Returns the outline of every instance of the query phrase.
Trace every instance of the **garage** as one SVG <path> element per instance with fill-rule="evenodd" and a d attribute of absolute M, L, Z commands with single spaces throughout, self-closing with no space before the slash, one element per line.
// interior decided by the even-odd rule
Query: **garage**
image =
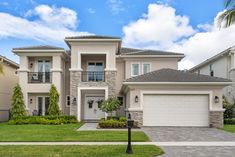
<path fill-rule="evenodd" d="M 143 95 L 143 125 L 146 126 L 208 126 L 209 124 L 209 96 L 205 94 L 206 95 L 199 95 L 193 94 L 189 95 L 185 94 L 145 94 L 147 95 Z"/>

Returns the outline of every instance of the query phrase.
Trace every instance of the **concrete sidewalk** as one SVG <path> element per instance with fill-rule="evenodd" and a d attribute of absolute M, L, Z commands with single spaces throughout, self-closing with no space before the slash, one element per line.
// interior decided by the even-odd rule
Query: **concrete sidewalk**
<path fill-rule="evenodd" d="M 133 145 L 148 145 L 165 146 L 197 146 L 195 147 L 202 146 L 214 146 L 235 146 L 235 142 L 221 142 L 217 141 L 219 142 L 132 142 Z M 0 142 L 0 145 L 125 145 L 128 143 L 126 142 Z"/>

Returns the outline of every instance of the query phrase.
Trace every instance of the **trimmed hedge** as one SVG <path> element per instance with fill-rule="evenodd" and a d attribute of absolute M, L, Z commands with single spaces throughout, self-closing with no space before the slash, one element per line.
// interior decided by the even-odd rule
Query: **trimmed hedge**
<path fill-rule="evenodd" d="M 108 117 L 106 121 L 103 117 L 99 122 L 99 127 L 102 128 L 127 128 L 127 118 L 125 117 L 116 117 L 112 118 Z M 139 128 L 138 122 L 136 121 L 135 120 L 133 128 Z"/>
<path fill-rule="evenodd" d="M 8 123 L 8 124 L 13 125 L 30 124 L 42 124 L 49 125 L 47 124 L 54 125 L 67 124 L 76 123 L 78 122 L 75 116 L 25 116 L 21 117 L 17 117 L 13 119 L 11 119 Z"/>
<path fill-rule="evenodd" d="M 228 119 L 224 119 L 224 124 L 230 124 L 235 125 L 235 118 L 232 118 Z"/>

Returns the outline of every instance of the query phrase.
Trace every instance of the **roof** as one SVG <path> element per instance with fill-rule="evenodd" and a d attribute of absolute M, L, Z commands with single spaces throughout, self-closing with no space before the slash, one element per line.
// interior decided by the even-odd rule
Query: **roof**
<path fill-rule="evenodd" d="M 125 82 L 231 82 L 231 80 L 222 78 L 208 76 L 208 75 L 197 74 L 195 73 L 191 73 L 188 71 L 183 71 L 171 69 L 162 69 L 155 71 L 141 75 L 127 79 Z"/>
<path fill-rule="evenodd" d="M 110 36 L 96 35 L 86 35 L 82 36 L 77 36 L 67 37 L 64 39 L 122 39 L 119 37 Z"/>
<path fill-rule="evenodd" d="M 130 56 L 135 55 L 184 55 L 183 53 L 179 53 L 164 51 L 157 50 L 141 49 L 130 48 L 122 47 L 120 51 L 120 54 L 123 55 L 129 55 L 127 56 L 132 55 Z"/>
<path fill-rule="evenodd" d="M 13 48 L 13 52 L 15 50 L 64 50 L 64 48 L 58 47 L 47 45 L 40 45 L 36 46 L 31 46 L 25 47 Z"/>
<path fill-rule="evenodd" d="M 201 67 L 202 67 L 207 64 L 220 58 L 224 56 L 225 55 L 229 54 L 231 51 L 235 50 L 235 46 L 231 46 L 233 47 L 230 47 L 227 49 L 212 57 L 204 61 L 190 69 L 188 70 L 191 72 L 192 72 L 200 68 Z"/>
<path fill-rule="evenodd" d="M 0 61 L 5 62 L 17 68 L 19 68 L 19 64 L 18 64 L 15 62 L 9 59 L 4 56 L 0 55 Z"/>

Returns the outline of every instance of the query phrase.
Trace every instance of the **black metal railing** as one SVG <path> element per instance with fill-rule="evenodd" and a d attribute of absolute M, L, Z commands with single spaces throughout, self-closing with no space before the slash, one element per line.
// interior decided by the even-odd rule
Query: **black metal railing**
<path fill-rule="evenodd" d="M 104 82 L 105 80 L 105 71 L 82 71 L 82 82 Z"/>
<path fill-rule="evenodd" d="M 29 72 L 28 75 L 28 83 L 51 83 L 51 72 Z"/>

